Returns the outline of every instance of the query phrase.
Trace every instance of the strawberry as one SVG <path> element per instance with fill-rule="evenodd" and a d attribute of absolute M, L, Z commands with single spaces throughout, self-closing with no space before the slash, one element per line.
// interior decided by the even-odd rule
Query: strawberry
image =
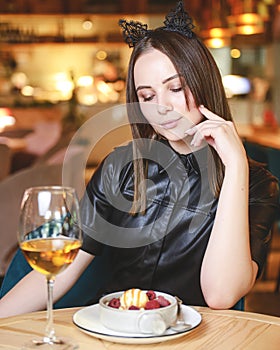
<path fill-rule="evenodd" d="M 165 297 L 164 297 L 160 295 L 161 296 L 158 296 L 157 300 L 159 303 L 161 307 L 165 307 L 171 304 L 170 303 Z"/>
<path fill-rule="evenodd" d="M 146 292 L 147 295 L 149 300 L 153 300 L 156 299 L 156 293 L 152 290 L 150 290 Z"/>
<path fill-rule="evenodd" d="M 120 303 L 120 299 L 118 298 L 112 298 L 109 303 L 108 306 L 109 306 L 113 308 L 119 308 L 121 304 Z"/>
<path fill-rule="evenodd" d="M 129 310 L 140 310 L 140 308 L 136 306 L 132 305 L 129 307 Z"/>
<path fill-rule="evenodd" d="M 150 300 L 146 303 L 145 308 L 147 310 L 155 309 L 160 308 L 160 306 L 159 302 L 155 299 L 151 300 Z"/>

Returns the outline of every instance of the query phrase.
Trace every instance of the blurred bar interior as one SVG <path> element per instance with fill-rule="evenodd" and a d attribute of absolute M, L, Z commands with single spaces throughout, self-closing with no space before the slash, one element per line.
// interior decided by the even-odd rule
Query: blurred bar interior
<path fill-rule="evenodd" d="M 58 104 L 70 100 L 76 88 L 78 105 L 87 106 L 110 103 L 124 102 L 124 83 L 129 50 L 122 41 L 121 34 L 117 24 L 118 19 L 124 15 L 141 20 L 153 27 L 161 24 L 165 13 L 174 7 L 174 0 L 143 0 L 139 1 L 119 0 L 82 0 L 78 2 L 74 0 L 62 0 L 45 2 L 32 0 L 0 0 L 0 104 L 4 107 L 13 107 L 39 106 L 43 104 Z M 195 0 L 185 1 L 185 7 L 195 20 L 197 34 L 201 36 L 213 53 L 222 73 L 229 98 L 235 112 L 236 103 L 238 111 L 234 113 L 239 122 L 262 123 L 265 110 L 272 108 L 271 119 L 265 122 L 272 124 L 279 121 L 280 111 L 278 90 L 280 75 L 277 60 L 279 52 L 280 26 L 280 7 L 279 0 Z"/>
<path fill-rule="evenodd" d="M 121 0 L 98 0 L 64 1 L 0 0 L 0 104 L 4 107 L 39 107 L 43 105 L 57 105 L 70 100 L 75 89 L 78 105 L 90 107 L 110 103 L 124 102 L 124 83 L 129 50 L 123 42 L 117 23 L 119 18 L 125 15 L 146 22 L 152 27 L 160 25 L 167 11 L 174 7 L 175 0 L 143 0 L 139 1 Z M 222 73 L 228 96 L 233 108 L 233 113 L 238 122 L 247 122 L 262 125 L 265 112 L 270 111 L 270 116 L 264 121 L 268 124 L 279 124 L 280 112 L 279 96 L 280 70 L 278 62 L 280 33 L 280 0 L 195 0 L 186 1 L 185 7 L 195 20 L 197 34 L 201 36 L 214 55 Z"/>
<path fill-rule="evenodd" d="M 73 128 L 78 128 L 82 121 L 107 108 L 124 102 L 126 71 L 130 50 L 123 42 L 118 22 L 123 17 L 138 20 L 153 28 L 162 24 L 165 14 L 174 8 L 176 0 L 47 0 L 0 0 L 0 145 L 5 144 L 13 151 L 5 167 L 5 174 L 1 169 L 0 180 L 25 167 L 31 165 L 61 141 L 63 127 L 68 123 Z M 280 150 L 280 67 L 279 63 L 280 51 L 280 0 L 185 0 L 185 8 L 195 20 L 196 32 L 205 42 L 214 56 L 222 74 L 224 84 L 233 115 L 244 141 Z M 270 266 L 266 269 L 268 280 L 279 278 L 279 268 L 274 266 L 273 271 Z M 267 260 L 279 261 L 280 243 L 275 243 L 277 254 Z M 88 168 L 92 169 L 98 161 L 93 157 L 88 162 Z M 280 163 L 279 152 L 273 164 Z M 273 171 L 280 177 L 279 167 Z"/>

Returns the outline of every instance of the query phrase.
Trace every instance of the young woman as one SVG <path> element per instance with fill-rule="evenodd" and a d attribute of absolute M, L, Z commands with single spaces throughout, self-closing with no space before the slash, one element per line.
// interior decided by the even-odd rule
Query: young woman
<path fill-rule="evenodd" d="M 219 72 L 214 60 L 205 46 L 194 33 L 191 20 L 179 1 L 176 10 L 167 16 L 163 27 L 152 30 L 138 22 L 120 21 L 126 42 L 133 47 L 127 78 L 127 108 L 133 135 L 133 142 L 114 151 L 102 162 L 89 183 L 81 205 L 84 236 L 83 247 L 74 263 L 55 280 L 55 300 L 59 299 L 72 286 L 94 257 L 105 252 L 111 262 L 111 277 L 101 290 L 99 295 L 109 292 L 134 288 L 159 290 L 179 296 L 188 305 L 207 305 L 212 308 L 230 308 L 251 289 L 261 272 L 265 259 L 270 230 L 278 207 L 278 192 L 277 181 L 261 166 L 248 160 L 244 148 L 233 123 Z M 46 297 L 43 277 L 33 271 L 24 278 L 0 302 L 0 315 L 5 316 L 44 308 Z"/>

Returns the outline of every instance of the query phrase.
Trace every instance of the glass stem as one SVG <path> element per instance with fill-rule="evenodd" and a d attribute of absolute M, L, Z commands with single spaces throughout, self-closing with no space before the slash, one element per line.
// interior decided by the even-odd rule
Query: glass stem
<path fill-rule="evenodd" d="M 51 276 L 47 276 L 47 290 L 48 294 L 47 303 L 47 324 L 45 330 L 45 341 L 48 342 L 55 342 L 56 338 L 55 336 L 55 332 L 53 322 L 53 288 L 55 279 Z"/>

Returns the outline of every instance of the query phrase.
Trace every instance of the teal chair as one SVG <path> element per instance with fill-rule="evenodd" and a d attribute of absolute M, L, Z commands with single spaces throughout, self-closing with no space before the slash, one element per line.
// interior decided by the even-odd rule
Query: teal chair
<path fill-rule="evenodd" d="M 255 143 L 251 142 L 245 140 L 244 142 L 243 140 L 243 144 L 247 154 L 250 158 L 258 162 L 262 163 L 266 165 L 268 164 L 268 158 L 266 150 L 266 147 L 263 146 Z"/>
<path fill-rule="evenodd" d="M 106 253 L 101 256 L 96 256 L 75 284 L 59 301 L 54 304 L 54 308 L 63 308 L 88 305 L 88 303 L 96 297 L 99 290 L 105 283 L 110 276 L 110 268 L 107 257 L 108 257 Z M 1 286 L 0 294 L 0 298 L 6 294 L 9 290 L 27 274 L 31 271 L 31 268 L 24 257 L 20 249 L 18 249 L 15 254 L 8 268 Z"/>
<path fill-rule="evenodd" d="M 232 308 L 233 310 L 244 311 L 245 307 L 245 299 L 244 297 L 240 299 Z"/>

